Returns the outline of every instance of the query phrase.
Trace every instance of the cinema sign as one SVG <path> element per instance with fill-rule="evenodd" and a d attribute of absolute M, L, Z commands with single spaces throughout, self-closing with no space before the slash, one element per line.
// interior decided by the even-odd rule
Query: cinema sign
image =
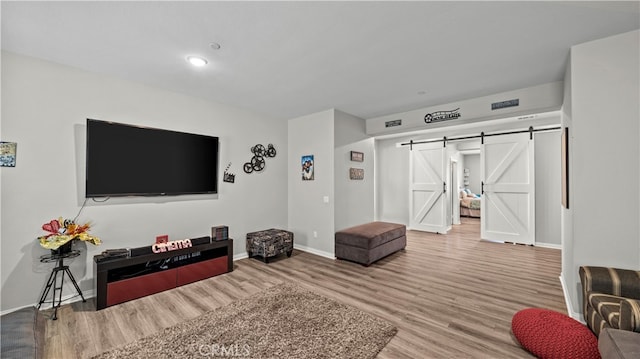
<path fill-rule="evenodd" d="M 426 114 L 424 118 L 424 122 L 428 124 L 431 123 L 457 119 L 461 117 L 461 113 L 459 112 L 460 108 L 456 108 L 458 109 L 447 111 L 438 111 Z"/>

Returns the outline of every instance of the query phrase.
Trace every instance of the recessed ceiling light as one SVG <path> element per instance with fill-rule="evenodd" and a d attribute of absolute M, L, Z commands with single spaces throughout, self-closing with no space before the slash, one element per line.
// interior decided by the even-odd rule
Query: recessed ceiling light
<path fill-rule="evenodd" d="M 215 50 L 217 50 L 221 48 L 221 45 L 220 44 L 216 42 L 212 42 L 211 44 L 210 42 L 210 47 Z"/>
<path fill-rule="evenodd" d="M 187 59 L 188 62 L 195 66 L 200 67 L 204 66 L 209 62 L 205 59 L 197 56 L 188 56 Z"/>

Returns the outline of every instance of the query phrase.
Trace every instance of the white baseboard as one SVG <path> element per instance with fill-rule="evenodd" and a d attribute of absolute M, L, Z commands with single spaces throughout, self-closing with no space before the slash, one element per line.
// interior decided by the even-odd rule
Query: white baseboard
<path fill-rule="evenodd" d="M 294 248 L 299 250 L 330 259 L 334 259 L 336 258 L 334 254 L 328 252 L 322 251 L 312 248 L 305 246 L 294 244 Z"/>
<path fill-rule="evenodd" d="M 561 250 L 562 248 L 563 247 L 559 244 L 555 244 L 547 243 L 536 242 L 535 245 L 537 247 L 548 248 Z"/>
<path fill-rule="evenodd" d="M 82 300 L 75 290 L 74 293 L 63 295 L 61 305 L 77 302 Z M 37 307 L 38 303 L 34 303 L 26 305 L 1 311 L 0 315 L 4 315 L 24 308 L 31 307 Z M 85 300 L 95 297 L 95 289 L 89 290 L 83 290 L 82 292 Z M 51 292 L 47 299 L 48 303 L 44 303 L 40 309 L 43 310 L 50 309 L 51 307 L 50 298 Z M 71 283 L 64 283 L 72 287 Z"/>
<path fill-rule="evenodd" d="M 4 316 L 4 315 L 21 309 L 29 307 L 38 306 L 35 304 L 29 304 L 31 305 L 27 305 L 0 311 L 0 316 Z"/>
<path fill-rule="evenodd" d="M 331 259 L 335 259 L 335 255 L 331 253 L 311 248 L 306 246 L 295 244 L 294 245 L 294 249 L 295 249 L 306 252 L 323 257 Z M 245 252 L 242 253 L 234 255 L 233 260 L 235 261 L 243 259 L 248 258 L 248 254 Z"/>
<path fill-rule="evenodd" d="M 576 312 L 573 307 L 572 304 L 570 297 L 568 293 L 568 288 L 564 279 L 564 277 L 561 272 L 559 279 L 561 283 L 562 288 L 566 306 L 567 307 L 567 311 L 570 317 L 581 322 L 581 323 L 586 324 L 583 315 L 580 311 Z"/>
<path fill-rule="evenodd" d="M 244 253 L 240 253 L 233 256 L 233 261 L 235 261 L 243 259 L 248 258 L 248 256 L 247 252 L 242 252 Z"/>

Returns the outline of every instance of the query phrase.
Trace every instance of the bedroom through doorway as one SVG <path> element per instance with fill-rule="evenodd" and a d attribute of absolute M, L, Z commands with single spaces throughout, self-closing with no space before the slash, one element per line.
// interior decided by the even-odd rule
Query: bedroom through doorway
<path fill-rule="evenodd" d="M 482 181 L 480 168 L 480 140 L 476 139 L 457 143 L 456 148 L 457 152 L 451 156 L 458 159 L 460 170 L 452 174 L 460 185 L 454 187 L 457 191 L 452 193 L 453 205 L 452 209 L 457 209 L 459 216 L 458 223 L 465 224 L 465 227 L 474 226 L 474 234 L 477 229 L 478 239 L 480 239 L 481 227 L 481 210 L 482 192 L 481 194 Z M 457 202 L 455 198 L 454 194 L 457 195 Z"/>

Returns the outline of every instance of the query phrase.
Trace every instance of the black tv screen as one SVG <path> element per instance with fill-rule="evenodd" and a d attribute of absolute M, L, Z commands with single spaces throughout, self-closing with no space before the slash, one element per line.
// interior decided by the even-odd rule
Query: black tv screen
<path fill-rule="evenodd" d="M 210 194 L 217 193 L 218 154 L 218 137 L 150 128 L 91 119 L 87 119 L 86 148 L 86 197 L 143 196 L 177 195 L 184 194 Z"/>

